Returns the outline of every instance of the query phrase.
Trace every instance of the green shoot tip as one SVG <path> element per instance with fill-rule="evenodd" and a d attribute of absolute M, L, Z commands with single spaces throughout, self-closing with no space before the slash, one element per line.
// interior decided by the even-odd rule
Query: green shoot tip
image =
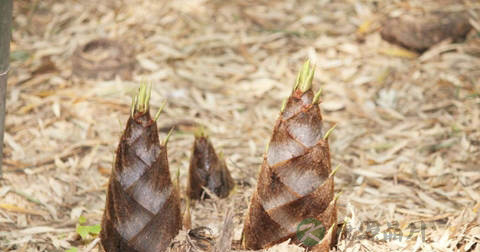
<path fill-rule="evenodd" d="M 197 138 L 204 138 L 208 137 L 208 135 L 207 131 L 203 125 L 202 125 L 198 127 L 197 127 L 194 132 L 194 136 Z"/>
<path fill-rule="evenodd" d="M 285 109 L 288 102 L 288 98 L 287 98 L 283 100 L 280 112 L 283 112 Z"/>
<path fill-rule="evenodd" d="M 327 140 L 330 135 L 336 127 L 337 126 L 336 124 L 330 128 L 326 133 L 323 138 L 325 140 Z"/>
<path fill-rule="evenodd" d="M 166 99 L 162 104 L 157 112 L 154 117 L 154 118 L 155 123 L 158 119 L 161 113 L 165 107 L 167 102 Z"/>
<path fill-rule="evenodd" d="M 333 201 L 334 202 L 336 202 L 338 199 L 343 193 L 343 191 L 341 191 L 335 195 Z"/>
<path fill-rule="evenodd" d="M 327 232 L 327 234 L 332 232 L 335 226 L 336 225 L 338 224 L 336 222 L 332 224 L 332 225 Z"/>
<path fill-rule="evenodd" d="M 322 89 L 320 88 L 317 92 L 317 94 L 316 92 L 312 101 L 312 104 L 317 104 L 319 101 L 320 97 L 322 93 Z"/>
<path fill-rule="evenodd" d="M 330 177 L 334 176 L 340 167 L 342 165 L 338 164 L 330 174 L 329 177 Z"/>
<path fill-rule="evenodd" d="M 136 95 L 132 97 L 132 101 L 130 113 L 132 118 L 133 118 L 135 112 L 136 104 L 138 99 L 138 95 L 137 97 Z"/>
<path fill-rule="evenodd" d="M 170 138 L 175 128 L 176 127 L 172 127 L 166 137 L 163 142 L 164 147 L 165 146 L 167 145 Z"/>
<path fill-rule="evenodd" d="M 149 104 L 151 96 L 152 84 L 150 83 L 146 85 L 146 89 L 145 93 L 146 91 L 144 102 L 144 107 L 147 108 L 149 107 Z"/>
<path fill-rule="evenodd" d="M 303 65 L 302 69 L 300 71 L 297 76 L 296 82 L 294 88 L 294 90 L 300 89 L 300 91 L 305 92 L 312 88 L 312 83 L 315 70 L 315 65 L 311 65 L 309 60 L 307 60 Z"/>
<path fill-rule="evenodd" d="M 132 115 L 137 111 L 142 113 L 147 111 L 149 108 L 149 102 L 151 94 L 151 90 L 152 86 L 151 83 L 147 84 L 143 81 L 140 86 L 139 90 L 136 96 L 134 97 L 132 107 Z"/>

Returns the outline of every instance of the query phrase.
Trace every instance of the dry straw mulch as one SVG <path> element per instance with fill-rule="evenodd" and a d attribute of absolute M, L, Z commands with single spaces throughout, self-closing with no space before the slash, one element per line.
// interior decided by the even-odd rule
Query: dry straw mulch
<path fill-rule="evenodd" d="M 348 222 L 350 238 L 339 241 L 338 249 L 344 251 L 450 251 L 461 249 L 472 251 L 480 249 L 480 40 L 480 4 L 475 1 L 355 1 L 351 0 L 259 1 L 182 0 L 170 1 L 137 0 L 109 1 L 20 1 L 15 1 L 12 62 L 8 88 L 4 170 L 4 176 L 0 183 L 0 248 L 7 251 L 61 251 L 74 247 L 88 251 L 98 251 L 94 236 L 81 241 L 75 230 L 80 215 L 86 218 L 86 225 L 100 224 L 104 205 L 106 184 L 112 166 L 113 154 L 129 113 L 130 95 L 142 79 L 155 83 L 151 102 L 154 112 L 164 99 L 169 102 L 159 121 L 163 138 L 171 125 L 176 125 L 178 129 L 171 137 L 168 152 L 173 175 L 180 168 L 180 180 L 185 186 L 192 135 L 189 125 L 196 123 L 207 126 L 217 150 L 223 150 L 237 187 L 229 199 L 213 200 L 192 204 L 192 227 L 209 226 L 215 236 L 223 235 L 222 224 L 227 209 L 233 209 L 233 239 L 239 239 L 250 196 L 253 192 L 264 149 L 283 100 L 290 92 L 298 68 L 307 57 L 316 62 L 315 89 L 323 87 L 322 108 L 327 122 L 339 124 L 331 139 L 332 165 L 342 164 L 336 176 L 335 189 L 343 191 L 339 201 L 339 218 Z M 440 8 L 469 12 L 473 30 L 463 43 L 442 42 L 421 55 L 398 48 L 382 40 L 379 33 L 381 21 L 386 15 L 397 16 L 412 10 L 431 11 Z M 97 38 L 110 38 L 129 44 L 135 49 L 136 64 L 132 81 L 113 80 L 107 81 L 82 79 L 72 76 L 71 57 L 78 46 Z M 383 235 L 395 220 L 405 238 L 386 241 Z M 426 225 L 424 242 L 420 231 L 408 239 L 410 222 L 418 225 L 422 220 Z M 365 231 L 367 221 L 379 221 L 379 236 Z M 303 251 L 292 245 L 282 244 L 270 251 Z"/>

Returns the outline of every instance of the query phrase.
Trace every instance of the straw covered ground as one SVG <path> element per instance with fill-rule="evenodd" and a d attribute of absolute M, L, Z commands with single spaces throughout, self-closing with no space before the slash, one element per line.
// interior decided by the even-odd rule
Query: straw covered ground
<path fill-rule="evenodd" d="M 173 125 L 177 127 L 167 147 L 172 175 L 180 169 L 180 182 L 185 185 L 193 135 L 192 124 L 205 124 L 217 149 L 224 152 L 237 188 L 228 199 L 206 201 L 192 205 L 193 227 L 208 226 L 215 237 L 222 235 L 222 224 L 229 208 L 233 216 L 233 239 L 240 239 L 243 222 L 266 145 L 283 100 L 289 95 L 298 70 L 307 57 L 317 65 L 313 89 L 323 88 L 321 107 L 327 126 L 338 124 L 330 139 L 333 166 L 341 165 L 335 180 L 335 190 L 342 193 L 339 200 L 339 221 L 347 223 L 344 239 L 340 240 L 336 249 L 343 251 L 478 251 L 480 246 L 480 4 L 476 1 L 430 1 L 314 0 L 256 1 L 186 0 L 164 1 L 145 0 L 89 1 L 21 1 L 15 1 L 11 67 L 8 88 L 3 177 L 0 181 L 0 249 L 7 251 L 63 251 L 74 247 L 81 251 L 99 251 L 98 240 L 93 233 L 82 239 L 76 232 L 77 225 L 92 226 L 100 223 L 105 202 L 105 191 L 117 144 L 130 110 L 131 96 L 143 79 L 154 84 L 151 102 L 154 113 L 165 99 L 168 104 L 158 120 L 162 139 Z M 439 9 L 457 11 L 468 10 L 473 28 L 463 43 L 442 42 L 420 55 L 399 48 L 382 40 L 379 32 L 383 18 L 413 11 L 427 12 Z M 131 79 L 97 80 L 73 76 L 72 57 L 77 47 L 95 38 L 108 38 L 123 43 L 133 50 L 135 67 Z M 299 247 L 281 244 L 270 251 L 304 251 Z"/>

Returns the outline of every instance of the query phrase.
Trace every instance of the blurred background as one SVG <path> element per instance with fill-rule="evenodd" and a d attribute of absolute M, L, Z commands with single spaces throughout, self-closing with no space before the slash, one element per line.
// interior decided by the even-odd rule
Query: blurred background
<path fill-rule="evenodd" d="M 423 221 L 427 224 L 424 242 L 417 242 L 421 234 L 399 241 L 379 241 L 368 237 L 339 241 L 338 249 L 350 251 L 427 251 L 478 250 L 480 246 L 480 5 L 479 1 L 369 0 L 286 0 L 258 1 L 184 0 L 162 1 L 145 0 L 93 1 L 16 0 L 14 4 L 4 143 L 3 176 L 0 181 L 0 249 L 7 251 L 81 251 L 98 251 L 95 232 L 79 235 L 78 226 L 94 226 L 100 223 L 105 201 L 105 191 L 118 141 L 130 111 L 131 97 L 142 80 L 153 83 L 152 110 L 156 111 L 164 100 L 168 102 L 158 122 L 162 139 L 173 125 L 176 129 L 169 142 L 168 154 L 172 173 L 180 169 L 180 181 L 185 185 L 194 127 L 203 124 L 209 131 L 216 148 L 224 152 L 232 175 L 237 185 L 235 192 L 228 200 L 210 200 L 192 205 L 193 226 L 209 226 L 215 235 L 219 234 L 226 208 L 234 207 L 234 239 L 240 239 L 243 220 L 254 188 L 263 153 L 283 100 L 290 94 L 298 69 L 307 58 L 317 65 L 313 89 L 324 89 L 321 106 L 327 128 L 335 123 L 337 127 L 330 140 L 333 166 L 341 165 L 335 180 L 336 191 L 343 192 L 339 202 L 339 220 L 345 219 L 360 231 L 366 220 L 376 220 L 381 224 L 380 231 L 388 229 L 387 222 L 398 221 L 400 229 L 408 234 L 408 224 Z"/>

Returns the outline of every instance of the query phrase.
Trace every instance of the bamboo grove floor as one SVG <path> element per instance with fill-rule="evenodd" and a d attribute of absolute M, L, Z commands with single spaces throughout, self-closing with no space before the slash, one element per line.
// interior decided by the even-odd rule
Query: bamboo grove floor
<path fill-rule="evenodd" d="M 339 241 L 337 249 L 343 251 L 474 251 L 480 248 L 480 21 L 480 4 L 475 1 L 437 1 L 305 0 L 299 1 L 205 0 L 37 1 L 15 1 L 11 67 L 8 88 L 5 142 L 4 175 L 0 182 L 0 249 L 7 251 L 62 251 L 75 247 L 82 251 L 99 251 L 94 235 L 83 241 L 75 231 L 80 216 L 84 216 L 88 225 L 100 224 L 105 198 L 105 190 L 119 137 L 128 115 L 132 92 L 143 79 L 153 83 L 152 106 L 155 112 L 165 99 L 169 103 L 158 121 L 163 138 L 171 126 L 177 126 L 168 146 L 170 166 L 173 175 L 180 169 L 180 181 L 184 186 L 193 137 L 190 125 L 197 122 L 209 128 L 215 148 L 224 152 L 237 185 L 234 193 L 226 200 L 210 200 L 192 205 L 193 226 L 209 226 L 215 236 L 221 235 L 223 220 L 228 209 L 233 213 L 233 239 L 240 239 L 243 217 L 247 210 L 267 141 L 283 100 L 288 96 L 299 68 L 307 57 L 316 63 L 314 89 L 323 88 L 322 109 L 327 126 L 337 123 L 337 127 L 330 140 L 333 166 L 341 165 L 335 180 L 336 192 L 342 192 L 339 202 L 339 220 L 347 222 L 349 238 Z M 382 18 L 414 10 L 429 11 L 446 8 L 471 11 L 473 30 L 463 43 L 442 43 L 420 55 L 403 50 L 382 40 L 379 34 Z M 135 52 L 135 68 L 132 81 L 118 79 L 109 81 L 82 79 L 72 75 L 72 54 L 77 46 L 99 37 L 110 38 L 129 44 Z M 270 251 L 304 251 L 298 247 L 281 244 Z M 411 223 L 418 225 L 425 223 L 424 230 L 409 236 Z M 403 239 L 384 239 L 391 230 L 401 231 Z M 378 234 L 366 231 L 366 224 L 378 221 Z M 389 225 L 398 225 L 398 229 L 389 229 Z"/>

